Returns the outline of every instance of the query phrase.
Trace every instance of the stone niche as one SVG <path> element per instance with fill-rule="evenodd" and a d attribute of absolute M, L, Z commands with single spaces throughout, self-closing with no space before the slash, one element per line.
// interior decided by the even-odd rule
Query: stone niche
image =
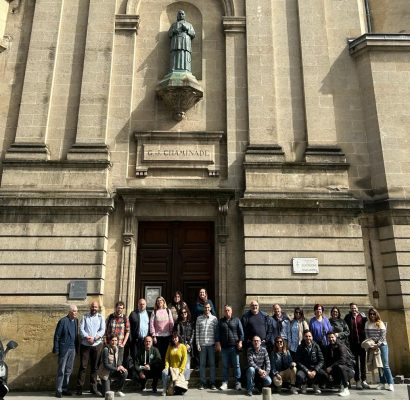
<path fill-rule="evenodd" d="M 209 177 L 218 177 L 221 169 L 221 142 L 224 136 L 222 131 L 193 132 L 147 131 L 140 131 L 134 133 L 135 140 L 137 145 L 136 154 L 136 177 L 143 178 L 149 175 L 149 171 L 162 169 L 166 169 L 171 176 L 174 172 L 202 170 L 206 171 Z"/>

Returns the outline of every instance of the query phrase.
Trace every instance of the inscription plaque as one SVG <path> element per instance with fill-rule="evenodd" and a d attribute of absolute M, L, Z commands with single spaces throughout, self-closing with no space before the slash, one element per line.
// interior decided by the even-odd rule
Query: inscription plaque
<path fill-rule="evenodd" d="M 86 299 L 87 295 L 87 281 L 85 280 L 77 281 L 71 281 L 69 284 L 69 299 L 71 299 L 76 300 L 74 299 L 81 300 Z"/>
<path fill-rule="evenodd" d="M 304 274 L 315 274 L 319 273 L 319 269 L 318 260 L 317 258 L 293 258 L 292 261 L 293 269 L 293 273 Z"/>
<path fill-rule="evenodd" d="M 214 157 L 214 145 L 181 145 L 175 144 L 163 145 L 143 144 L 143 157 L 144 161 L 171 161 L 212 162 Z"/>

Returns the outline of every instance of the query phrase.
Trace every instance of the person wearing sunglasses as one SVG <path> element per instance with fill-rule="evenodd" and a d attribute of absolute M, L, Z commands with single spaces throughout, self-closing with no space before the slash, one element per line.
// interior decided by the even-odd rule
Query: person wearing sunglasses
<path fill-rule="evenodd" d="M 373 349 L 379 349 L 383 367 L 378 369 L 379 371 L 380 382 L 377 387 L 378 390 L 385 389 L 389 391 L 394 391 L 393 378 L 389 365 L 388 354 L 388 346 L 386 338 L 386 334 L 387 328 L 384 322 L 381 320 L 380 315 L 375 308 L 371 307 L 368 312 L 368 319 L 365 325 L 365 329 L 366 339 L 372 339 L 374 343 Z"/>
<path fill-rule="evenodd" d="M 281 390 L 284 382 L 290 383 L 291 387 L 290 389 L 292 394 L 299 394 L 295 386 L 296 380 L 296 364 L 293 360 L 291 355 L 287 347 L 286 341 L 280 336 L 275 338 L 273 351 L 272 351 L 270 360 L 271 364 L 271 376 L 274 384 L 279 393 Z"/>
<path fill-rule="evenodd" d="M 303 339 L 303 332 L 309 329 L 308 323 L 305 319 L 303 309 L 297 306 L 294 310 L 294 315 L 293 319 L 290 323 L 289 331 L 288 344 L 290 352 L 292 356 L 293 360 L 295 360 L 296 354 L 297 349 Z"/>
<path fill-rule="evenodd" d="M 186 346 L 187 350 L 187 359 L 184 374 L 185 379 L 189 382 L 190 376 L 190 365 L 191 357 L 193 349 L 194 333 L 194 326 L 191 320 L 191 315 L 188 307 L 182 307 L 178 313 L 178 318 L 174 327 L 174 331 L 178 334 L 180 338 L 180 342 Z"/>

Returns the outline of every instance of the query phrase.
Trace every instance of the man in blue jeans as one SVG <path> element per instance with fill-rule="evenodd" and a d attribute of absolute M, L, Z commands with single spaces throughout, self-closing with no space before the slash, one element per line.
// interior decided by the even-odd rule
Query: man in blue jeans
<path fill-rule="evenodd" d="M 196 334 L 196 343 L 199 354 L 200 362 L 200 384 L 199 389 L 202 390 L 206 388 L 206 364 L 208 359 L 210 374 L 210 390 L 217 390 L 215 383 L 216 376 L 215 365 L 215 340 L 218 321 L 216 317 L 211 314 L 211 304 L 205 301 L 204 308 L 204 313 L 197 318 L 195 336 Z"/>
<path fill-rule="evenodd" d="M 231 305 L 224 305 L 224 317 L 219 320 L 216 335 L 216 350 L 222 352 L 223 376 L 222 383 L 220 390 L 228 390 L 229 370 L 229 364 L 231 363 L 234 370 L 235 380 L 236 380 L 235 389 L 238 390 L 242 389 L 240 381 L 241 377 L 241 372 L 239 358 L 239 352 L 242 348 L 244 337 L 244 333 L 240 319 L 232 316 L 233 313 Z"/>
<path fill-rule="evenodd" d="M 248 368 L 246 373 L 247 383 L 247 395 L 251 397 L 254 392 L 259 394 L 259 389 L 270 386 L 272 382 L 269 376 L 270 370 L 270 362 L 268 353 L 266 349 L 261 346 L 261 340 L 259 336 L 254 336 L 252 339 L 252 347 L 249 348 L 247 352 Z M 259 387 L 255 390 L 255 385 Z"/>

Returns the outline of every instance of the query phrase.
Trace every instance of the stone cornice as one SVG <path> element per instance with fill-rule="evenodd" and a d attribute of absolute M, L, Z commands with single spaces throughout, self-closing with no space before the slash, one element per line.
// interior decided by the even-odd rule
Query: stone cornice
<path fill-rule="evenodd" d="M 393 34 L 371 33 L 367 33 L 362 35 L 355 39 L 349 39 L 348 41 L 349 51 L 352 56 L 355 56 L 359 54 L 364 51 L 369 51 L 373 50 L 382 51 L 410 51 L 410 34 Z"/>
<path fill-rule="evenodd" d="M 226 16 L 224 17 L 223 18 L 223 27 L 225 34 L 230 33 L 242 33 L 246 32 L 246 17 L 238 17 Z"/>

